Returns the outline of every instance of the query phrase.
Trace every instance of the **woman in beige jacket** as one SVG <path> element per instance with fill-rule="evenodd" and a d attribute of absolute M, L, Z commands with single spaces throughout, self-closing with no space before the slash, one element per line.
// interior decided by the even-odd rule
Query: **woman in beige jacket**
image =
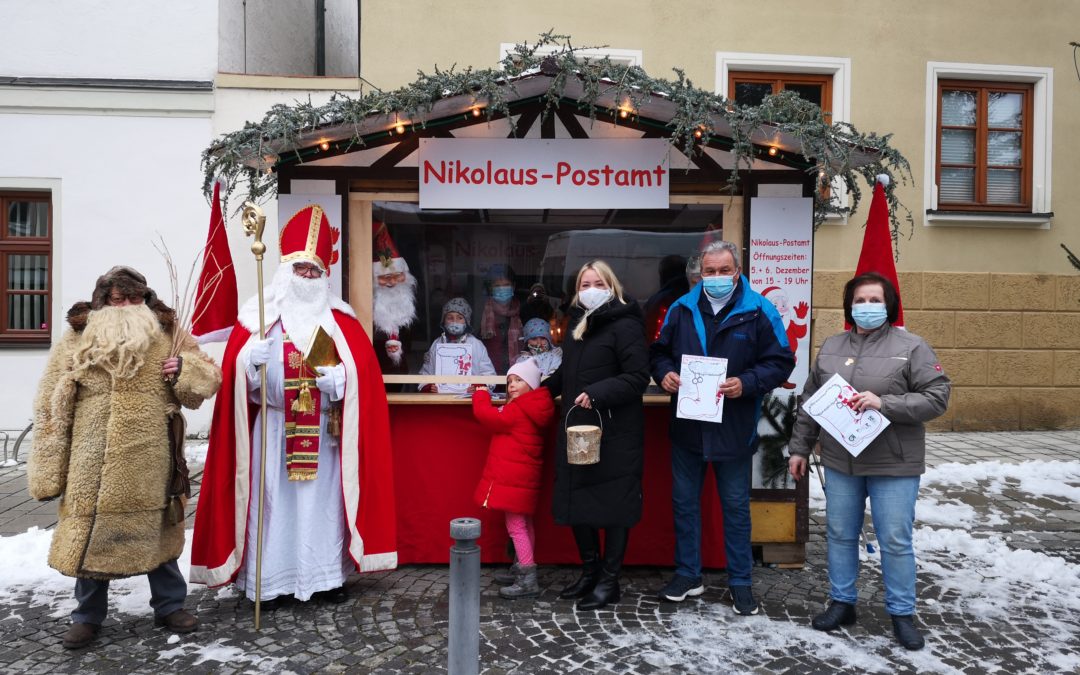
<path fill-rule="evenodd" d="M 802 406 L 799 410 L 790 444 L 789 471 L 797 481 L 806 476 L 808 456 L 819 441 L 825 474 L 830 606 L 811 621 L 815 629 L 829 631 L 855 622 L 859 562 L 858 539 L 863 523 L 867 496 L 880 548 L 887 607 L 897 639 L 907 649 L 922 649 L 925 640 L 914 625 L 916 567 L 912 542 L 915 504 L 921 475 L 925 470 L 925 423 L 946 412 L 951 386 L 932 348 L 922 338 L 892 325 L 898 316 L 899 300 L 892 283 L 877 273 L 864 273 L 847 282 L 844 293 L 845 319 L 854 329 L 828 338 L 821 347 L 802 394 L 805 402 L 834 374 L 840 374 L 857 392 L 847 404 L 857 416 L 868 410 L 876 410 L 891 423 L 856 457 L 820 427 Z"/>

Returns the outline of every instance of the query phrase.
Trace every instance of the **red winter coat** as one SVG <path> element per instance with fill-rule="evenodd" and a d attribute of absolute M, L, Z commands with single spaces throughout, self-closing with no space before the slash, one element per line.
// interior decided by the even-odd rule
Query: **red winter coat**
<path fill-rule="evenodd" d="M 554 404 L 547 387 L 541 387 L 518 397 L 500 408 L 492 407 L 490 394 L 485 390 L 477 390 L 473 397 L 473 413 L 478 422 L 493 434 L 482 476 L 474 494 L 474 499 L 479 506 L 521 514 L 532 514 L 535 510 L 540 492 L 544 445 L 546 430 L 554 415 Z"/>

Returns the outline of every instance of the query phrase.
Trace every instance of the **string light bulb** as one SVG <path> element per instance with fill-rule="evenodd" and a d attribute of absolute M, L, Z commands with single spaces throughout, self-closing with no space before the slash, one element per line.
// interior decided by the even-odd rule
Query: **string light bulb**
<path fill-rule="evenodd" d="M 622 119 L 626 119 L 629 115 L 629 111 L 625 109 L 621 109 L 619 115 Z"/>
<path fill-rule="evenodd" d="M 694 131 L 694 137 L 698 139 L 702 138 L 703 134 L 702 130 L 699 128 Z"/>
<path fill-rule="evenodd" d="M 325 140 L 321 142 L 320 141 L 319 146 L 322 151 L 328 151 L 330 147 L 330 143 Z"/>
<path fill-rule="evenodd" d="M 479 107 L 476 107 L 472 108 L 472 116 L 475 117 L 480 117 L 481 113 L 481 109 Z"/>
<path fill-rule="evenodd" d="M 768 154 L 771 156 L 776 156 L 778 153 L 778 148 L 775 146 L 770 146 L 768 150 Z"/>
<path fill-rule="evenodd" d="M 402 122 L 398 121 L 395 127 L 396 134 L 403 135 L 405 132 L 405 126 Z"/>

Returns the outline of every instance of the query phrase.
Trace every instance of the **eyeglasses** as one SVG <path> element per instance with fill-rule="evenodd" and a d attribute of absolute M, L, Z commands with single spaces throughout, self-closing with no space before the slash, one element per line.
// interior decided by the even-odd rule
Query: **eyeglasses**
<path fill-rule="evenodd" d="M 312 264 L 296 264 L 293 268 L 295 274 L 307 278 L 320 278 L 324 272 L 317 266 Z"/>

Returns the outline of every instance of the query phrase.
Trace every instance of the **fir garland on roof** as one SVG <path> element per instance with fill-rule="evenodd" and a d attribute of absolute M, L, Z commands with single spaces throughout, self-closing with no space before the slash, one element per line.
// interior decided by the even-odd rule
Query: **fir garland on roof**
<path fill-rule="evenodd" d="M 559 104 L 569 78 L 579 79 L 584 91 L 578 102 L 592 118 L 614 112 L 598 103 L 601 97 L 628 102 L 635 111 L 655 96 L 673 102 L 676 112 L 665 128 L 667 139 L 682 150 L 696 153 L 717 136 L 712 116 L 724 119 L 731 126 L 730 150 L 736 162 L 728 181 L 735 186 L 739 170 L 749 170 L 759 147 L 778 131 L 792 135 L 801 145 L 800 154 L 813 164 L 808 170 L 817 175 L 820 185 L 830 185 L 839 178 L 852 198 L 850 207 L 828 198 L 829 191 L 822 190 L 815 200 L 815 225 L 829 215 L 845 215 L 856 210 L 862 198 L 862 183 L 872 186 L 878 173 L 892 177 L 885 188 L 894 240 L 900 235 L 901 212 L 909 235 L 914 225 L 910 211 L 896 198 L 896 186 L 913 180 L 908 160 L 890 144 L 891 135 L 863 134 L 849 123 L 827 123 L 819 107 L 788 91 L 766 98 L 760 106 L 740 106 L 721 96 L 694 86 L 681 69 L 674 69 L 675 80 L 652 78 L 642 68 L 600 59 L 585 59 L 571 43 L 571 37 L 546 32 L 533 44 L 518 44 L 501 62 L 501 69 L 438 69 L 429 75 L 421 71 L 413 83 L 390 92 L 371 90 L 355 98 L 337 92 L 323 105 L 301 102 L 274 105 L 259 122 L 248 122 L 241 130 L 224 135 L 202 153 L 203 192 L 210 196 L 215 176 L 227 180 L 225 199 L 243 181 L 247 187 L 246 198 L 260 203 L 275 195 L 278 180 L 272 168 L 279 158 L 269 149 L 272 143 L 296 148 L 304 134 L 326 126 L 351 126 L 356 130 L 348 145 L 364 146 L 360 125 L 368 116 L 396 115 L 423 129 L 434 104 L 446 98 L 468 94 L 490 119 L 496 116 L 510 117 L 510 94 L 516 77 L 540 70 L 553 77 L 545 96 L 547 115 Z M 858 167 L 850 166 L 855 152 L 871 154 L 876 160 Z"/>

